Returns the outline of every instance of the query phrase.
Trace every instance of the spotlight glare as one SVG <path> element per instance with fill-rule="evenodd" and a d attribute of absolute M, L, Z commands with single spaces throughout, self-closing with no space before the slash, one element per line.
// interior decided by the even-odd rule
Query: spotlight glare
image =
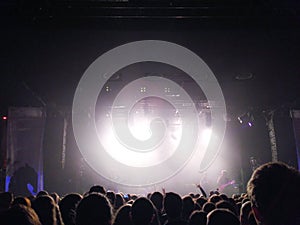
<path fill-rule="evenodd" d="M 162 76 L 146 76 L 147 80 L 132 80 L 124 86 L 120 92 L 113 92 L 117 95 L 109 96 L 109 100 L 113 100 L 112 106 L 123 105 L 127 107 L 120 112 L 112 107 L 110 117 L 106 117 L 101 109 L 99 117 L 95 117 L 97 104 L 102 89 L 110 78 L 119 73 L 121 69 L 138 63 L 151 62 L 169 65 L 185 73 L 195 81 L 207 98 L 218 102 L 218 107 L 209 108 L 212 117 L 224 114 L 226 110 L 224 97 L 219 83 L 207 64 L 197 55 L 190 50 L 177 44 L 158 40 L 143 40 L 125 44 L 110 50 L 99 57 L 87 68 L 79 82 L 74 96 L 72 108 L 72 125 L 76 141 L 81 154 L 90 167 L 109 182 L 122 184 L 128 186 L 142 188 L 146 185 L 155 185 L 167 181 L 176 181 L 176 176 L 180 173 L 184 174 L 193 159 L 198 148 L 200 125 L 194 101 L 181 84 Z M 152 115 L 151 108 L 141 109 L 136 116 L 147 114 L 151 123 L 149 128 L 152 133 L 150 140 L 144 141 L 137 140 L 130 131 L 129 123 L 137 101 L 147 97 L 161 98 L 165 103 L 163 109 Z M 213 121 L 214 137 L 218 134 L 219 138 L 214 141 L 210 140 L 206 147 L 209 155 L 196 159 L 201 170 L 206 170 L 214 160 L 214 156 L 219 154 L 221 143 L 225 134 L 226 122 L 217 120 Z M 177 119 L 174 115 L 174 109 L 180 108 L 181 125 L 177 125 Z M 170 87 L 171 95 L 161 92 L 166 87 Z M 175 101 L 186 102 L 187 104 L 178 105 Z M 107 109 L 108 104 L 103 104 L 103 110 Z M 170 105 L 169 110 L 165 111 L 165 105 Z M 199 151 L 201 155 L 205 151 Z"/>
<path fill-rule="evenodd" d="M 140 118 L 135 121 L 134 122 L 133 124 L 129 126 L 129 128 L 133 136 L 138 139 L 142 141 L 148 140 L 151 137 L 152 133 L 150 129 L 150 121 L 149 121 L 145 118 Z"/>
<path fill-rule="evenodd" d="M 205 143 L 205 147 L 209 142 L 211 137 L 212 131 L 212 129 L 207 128 L 203 130 L 202 135 L 202 141 L 204 145 Z"/>
<path fill-rule="evenodd" d="M 252 113 L 251 112 L 247 112 L 237 118 L 240 124 L 244 124 L 245 127 L 252 127 L 254 122 L 254 117 Z"/>
<path fill-rule="evenodd" d="M 242 125 L 243 122 L 241 118 L 239 117 L 238 116 L 238 120 Z"/>

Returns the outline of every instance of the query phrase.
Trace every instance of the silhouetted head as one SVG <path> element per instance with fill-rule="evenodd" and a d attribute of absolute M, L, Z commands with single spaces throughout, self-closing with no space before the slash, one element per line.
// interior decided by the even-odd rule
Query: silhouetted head
<path fill-rule="evenodd" d="M 251 201 L 254 214 L 258 222 L 269 225 L 275 225 L 282 224 L 289 225 L 300 224 L 299 216 L 300 212 L 299 201 L 300 203 L 300 172 L 293 168 L 292 168 L 285 164 L 280 162 L 271 162 L 263 165 L 257 168 L 253 173 L 248 183 L 247 188 L 248 195 Z"/>
<path fill-rule="evenodd" d="M 176 193 L 172 192 L 168 192 L 170 193 L 166 193 L 164 200 L 164 209 L 166 213 L 169 218 L 176 218 L 181 217 L 182 211 L 182 205 L 183 205 L 181 197 Z"/>
<path fill-rule="evenodd" d="M 116 197 L 114 192 L 112 191 L 107 191 L 106 194 L 106 196 L 109 200 L 112 206 L 114 205 L 115 201 L 115 197 Z"/>
<path fill-rule="evenodd" d="M 76 193 L 71 193 L 62 198 L 62 199 L 59 204 L 59 208 L 61 213 L 62 219 L 65 225 L 74 225 L 75 223 L 75 211 L 78 204 L 82 197 L 80 194 Z"/>
<path fill-rule="evenodd" d="M 249 200 L 247 201 L 246 202 L 242 204 L 240 211 L 240 217 L 241 225 L 247 225 L 248 223 L 248 219 L 249 213 L 250 213 L 252 209 L 251 208 L 251 203 Z"/>
<path fill-rule="evenodd" d="M 150 199 L 158 211 L 161 211 L 163 206 L 163 194 L 159 192 L 153 192 L 150 197 Z"/>
<path fill-rule="evenodd" d="M 129 204 L 125 205 L 124 205 L 118 209 L 115 215 L 115 216 L 114 220 L 113 225 L 132 225 L 132 222 L 130 214 L 131 212 L 131 205 L 127 205 Z"/>
<path fill-rule="evenodd" d="M 30 202 L 29 198 L 25 197 L 18 196 L 20 197 L 16 197 L 13 201 L 12 205 L 14 205 L 19 204 L 24 205 L 28 207 L 31 207 L 31 200 Z"/>
<path fill-rule="evenodd" d="M 76 211 L 76 225 L 110 225 L 112 221 L 112 209 L 111 205 L 109 201 L 104 195 L 97 193 L 93 193 L 83 198 L 78 205 Z"/>
<path fill-rule="evenodd" d="M 195 205 L 193 200 L 191 196 L 189 195 L 182 197 L 183 206 L 182 211 L 182 216 L 184 220 L 188 221 L 189 218 L 194 209 L 194 205 Z"/>
<path fill-rule="evenodd" d="M 106 193 L 106 191 L 104 187 L 100 185 L 95 185 L 91 187 L 89 191 L 89 193 L 99 193 L 105 195 Z"/>
<path fill-rule="evenodd" d="M 210 202 L 207 202 L 203 205 L 202 210 L 207 213 L 208 213 L 215 209 L 216 207 L 214 203 Z"/>
<path fill-rule="evenodd" d="M 216 204 L 216 208 L 222 208 L 230 210 L 230 211 L 236 215 L 237 215 L 236 209 L 234 205 L 228 201 L 220 200 L 222 201 L 217 202 Z"/>
<path fill-rule="evenodd" d="M 131 208 L 131 213 L 132 221 L 134 225 L 145 225 L 150 224 L 152 220 L 154 217 L 154 207 L 151 201 L 148 199 L 144 197 L 139 197 L 141 198 L 136 199 L 133 204 Z"/>
<path fill-rule="evenodd" d="M 39 218 L 41 223 L 44 225 L 55 225 L 56 223 L 56 205 L 52 197 L 51 197 L 47 195 L 43 195 L 38 197 L 33 201 L 33 202 L 32 206 Z"/>
<path fill-rule="evenodd" d="M 189 225 L 206 225 L 207 221 L 207 213 L 206 213 L 203 211 L 195 210 L 197 211 L 193 211 L 193 212 L 190 216 L 189 221 Z"/>
<path fill-rule="evenodd" d="M 123 206 L 125 201 L 121 194 L 119 193 L 117 193 L 115 197 L 116 197 L 115 200 L 114 208 L 117 209 L 118 209 L 122 206 Z"/>
<path fill-rule="evenodd" d="M 42 196 L 46 196 L 50 194 L 45 190 L 42 190 L 38 192 L 36 196 L 37 197 Z"/>
<path fill-rule="evenodd" d="M 4 225 L 41 225 L 41 223 L 35 211 L 30 207 L 24 206 L 26 205 L 17 204 L 13 206 L 4 213 L 1 218 L 1 224 Z"/>
<path fill-rule="evenodd" d="M 207 214 L 207 225 L 240 225 L 240 222 L 237 216 L 233 214 L 230 210 L 226 209 L 214 209 L 214 210 Z"/>

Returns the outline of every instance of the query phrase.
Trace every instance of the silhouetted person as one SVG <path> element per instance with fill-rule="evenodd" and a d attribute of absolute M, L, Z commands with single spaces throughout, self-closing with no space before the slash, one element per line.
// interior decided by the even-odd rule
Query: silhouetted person
<path fill-rule="evenodd" d="M 129 204 L 125 205 L 124 205 L 118 209 L 115 215 L 115 216 L 114 220 L 113 225 L 132 225 L 131 214 L 130 216 L 131 209 L 131 205 L 127 205 Z"/>
<path fill-rule="evenodd" d="M 250 157 L 250 164 L 252 168 L 253 171 L 255 171 L 256 167 L 257 169 L 259 165 L 256 159 L 254 158 L 256 157 Z"/>
<path fill-rule="evenodd" d="M 240 211 L 240 219 L 241 225 L 249 225 L 249 215 L 252 210 L 251 207 L 251 203 L 250 201 L 246 201 L 246 202 L 242 204 Z"/>
<path fill-rule="evenodd" d="M 148 199 L 144 197 L 139 197 L 141 198 L 136 199 L 133 204 L 131 208 L 131 213 L 132 221 L 134 225 L 147 225 L 151 224 L 151 223 L 155 217 L 155 214 L 154 207 L 151 201 Z"/>
<path fill-rule="evenodd" d="M 250 179 L 247 186 L 247 191 L 251 201 L 253 212 L 258 224 L 267 225 L 296 225 L 300 224 L 300 209 L 299 205 L 300 199 L 300 173 L 295 169 L 281 162 L 274 162 L 262 165 L 255 170 Z"/>
<path fill-rule="evenodd" d="M 111 225 L 112 221 L 112 207 L 109 201 L 103 194 L 97 193 L 92 193 L 82 199 L 78 205 L 76 211 L 76 225 Z"/>
<path fill-rule="evenodd" d="M 162 193 L 158 192 L 153 192 L 150 197 L 150 199 L 154 205 L 156 209 L 158 218 L 161 224 L 163 224 L 165 222 L 163 216 L 163 198 L 164 198 Z"/>
<path fill-rule="evenodd" d="M 115 201 L 113 206 L 115 210 L 117 210 L 122 206 L 124 205 L 125 201 L 123 197 L 120 193 L 117 193 L 115 197 Z"/>
<path fill-rule="evenodd" d="M 214 194 L 210 196 L 208 200 L 208 202 L 211 202 L 215 204 L 220 201 L 222 200 L 221 196 L 217 194 Z"/>
<path fill-rule="evenodd" d="M 60 199 L 59 195 L 55 192 L 53 192 L 50 194 L 48 195 L 51 196 L 56 204 L 59 204 Z"/>
<path fill-rule="evenodd" d="M 215 209 L 216 207 L 214 203 L 212 202 L 208 202 L 204 203 L 204 204 L 202 208 L 203 211 L 207 213 L 208 213 Z"/>
<path fill-rule="evenodd" d="M 106 193 L 106 191 L 104 187 L 100 185 L 95 185 L 91 187 L 89 191 L 89 193 L 99 193 L 105 195 Z"/>
<path fill-rule="evenodd" d="M 167 192 L 164 198 L 164 204 L 163 202 L 165 212 L 167 216 L 167 220 L 165 224 L 166 225 L 186 225 L 187 223 L 186 221 L 182 220 L 182 207 L 183 205 L 181 197 L 177 194 L 173 192 L 169 192 L 168 194 Z"/>
<path fill-rule="evenodd" d="M 114 206 L 115 200 L 116 197 L 114 192 L 112 191 L 107 191 L 106 194 L 106 196 L 109 200 L 112 206 Z"/>
<path fill-rule="evenodd" d="M 240 225 L 240 222 L 237 216 L 233 214 L 230 210 L 226 209 L 214 209 L 214 210 L 210 212 L 207 216 L 207 225 Z"/>
<path fill-rule="evenodd" d="M 194 211 L 193 211 L 189 219 L 189 225 L 206 225 L 207 221 L 207 213 L 203 212 L 205 211 L 196 210 Z"/>
<path fill-rule="evenodd" d="M 49 196 L 49 194 L 46 190 L 42 190 L 38 192 L 36 196 L 36 197 L 45 196 Z"/>
<path fill-rule="evenodd" d="M 235 181 L 230 179 L 226 170 L 222 170 L 220 175 L 217 180 L 218 190 L 220 193 L 224 193 L 230 196 L 233 194 L 234 190 L 233 185 Z"/>
<path fill-rule="evenodd" d="M 37 214 L 42 225 L 57 225 L 56 209 L 56 205 L 52 197 L 45 195 L 43 195 L 38 197 L 33 201 L 32 206 L 33 210 L 34 209 Z"/>
<path fill-rule="evenodd" d="M 184 196 L 182 199 L 183 204 L 182 213 L 182 219 L 188 222 L 189 220 L 189 218 L 194 209 L 194 202 L 191 196 Z"/>
<path fill-rule="evenodd" d="M 200 192 L 201 192 L 202 196 L 206 198 L 207 196 L 207 195 L 204 189 L 203 188 L 200 184 L 197 184 L 196 187 L 199 188 Z"/>
<path fill-rule="evenodd" d="M 222 170 L 220 175 L 217 180 L 217 182 L 219 190 L 223 191 L 219 188 L 222 187 L 224 185 L 225 185 L 230 182 L 230 180 L 228 176 L 228 172 L 226 170 Z"/>
<path fill-rule="evenodd" d="M 201 210 L 203 206 L 207 201 L 207 199 L 206 198 L 202 196 L 203 197 L 200 197 L 196 200 L 197 206 L 198 204 Z"/>
<path fill-rule="evenodd" d="M 19 196 L 17 197 L 13 200 L 13 201 L 12 205 L 16 205 L 19 204 L 24 205 L 28 207 L 31 207 L 31 201 L 28 199 L 30 198 Z"/>
<path fill-rule="evenodd" d="M 59 203 L 60 212 L 61 212 L 62 219 L 65 225 L 75 225 L 75 214 L 76 208 L 82 197 L 80 194 L 76 193 L 71 193 L 69 194 L 68 194 L 64 197 L 62 199 Z"/>
<path fill-rule="evenodd" d="M 11 178 L 9 185 L 9 191 L 13 193 L 16 195 L 27 196 L 32 195 L 31 191 L 33 191 L 37 190 L 37 174 L 35 170 L 26 163 L 25 166 L 23 166 L 16 170 Z M 28 185 L 32 188 L 33 188 L 33 190 L 29 190 Z"/>
<path fill-rule="evenodd" d="M 231 203 L 228 201 L 222 200 L 216 203 L 216 208 L 221 208 L 230 210 L 230 211 L 236 215 L 237 215 L 237 212 L 235 206 Z"/>
<path fill-rule="evenodd" d="M 150 199 L 158 211 L 158 212 L 162 212 L 163 204 L 163 194 L 159 192 L 153 192 L 150 197 Z"/>
<path fill-rule="evenodd" d="M 16 204 L 9 209 L 0 216 L 1 225 L 41 225 L 38 216 L 35 211 L 31 208 L 24 205 L 18 204 Z"/>

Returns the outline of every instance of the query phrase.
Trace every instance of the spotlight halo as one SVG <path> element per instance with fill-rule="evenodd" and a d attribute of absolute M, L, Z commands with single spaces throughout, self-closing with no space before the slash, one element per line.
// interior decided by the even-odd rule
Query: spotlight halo
<path fill-rule="evenodd" d="M 178 156 L 170 162 L 167 169 L 160 166 L 154 168 L 162 172 L 153 176 L 153 167 L 144 168 L 142 172 L 147 178 L 142 177 L 132 168 L 124 166 L 118 170 L 128 170 L 130 175 L 120 179 L 115 179 L 110 177 L 110 167 L 119 166 L 112 158 L 100 151 L 95 147 L 100 145 L 96 132 L 95 119 L 95 108 L 97 99 L 99 92 L 110 77 L 120 69 L 126 66 L 134 63 L 147 61 L 162 62 L 177 67 L 193 78 L 203 91 L 208 99 L 218 102 L 219 108 L 212 108 L 212 116 L 219 114 L 223 115 L 226 111 L 225 103 L 222 91 L 213 73 L 203 60 L 194 53 L 186 48 L 171 42 L 156 40 L 144 40 L 129 43 L 119 46 L 105 53 L 95 60 L 87 69 L 80 80 L 75 92 L 72 109 L 72 120 L 74 133 L 77 144 L 82 154 L 91 167 L 101 175 L 107 179 L 120 184 L 132 186 L 137 186 L 155 184 L 169 179 L 182 169 L 190 156 L 190 154 L 185 155 L 185 159 L 183 165 L 176 165 Z M 213 129 L 218 130 L 220 134 L 217 139 L 210 140 L 208 147 L 212 152 L 209 154 L 216 155 L 219 149 L 219 145 L 224 136 L 226 124 L 223 120 L 218 120 L 213 122 Z M 99 165 L 98 158 L 102 158 L 104 163 Z M 130 178 L 138 175 L 139 179 L 132 179 Z M 204 164 L 203 166 L 209 166 Z"/>

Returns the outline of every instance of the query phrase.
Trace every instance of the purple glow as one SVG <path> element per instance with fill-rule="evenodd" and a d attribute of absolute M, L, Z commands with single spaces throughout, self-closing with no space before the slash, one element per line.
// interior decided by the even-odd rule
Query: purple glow
<path fill-rule="evenodd" d="M 251 122 L 248 122 L 249 127 L 252 127 L 253 126 Z"/>
<path fill-rule="evenodd" d="M 5 191 L 8 192 L 9 190 L 9 186 L 11 178 L 11 177 L 7 175 L 5 181 Z"/>

